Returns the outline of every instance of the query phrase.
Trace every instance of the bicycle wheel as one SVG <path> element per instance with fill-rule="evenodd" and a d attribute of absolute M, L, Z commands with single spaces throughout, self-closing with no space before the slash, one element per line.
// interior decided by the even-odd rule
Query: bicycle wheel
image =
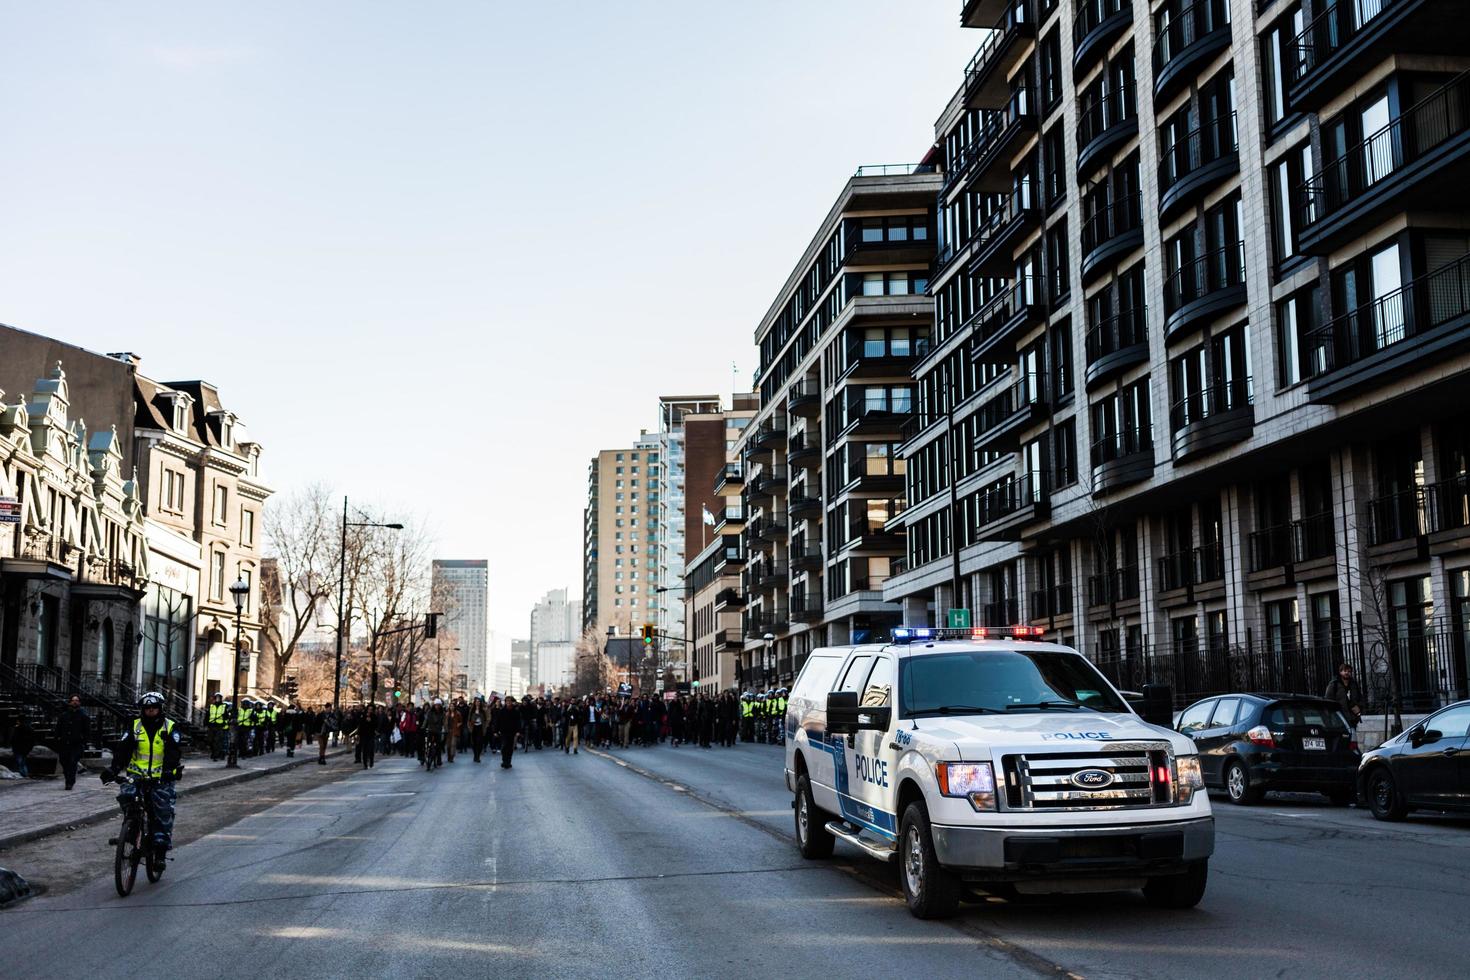
<path fill-rule="evenodd" d="M 114 865 L 115 885 L 120 896 L 127 897 L 133 888 L 137 871 L 137 862 L 134 856 L 138 850 L 141 827 L 136 818 L 125 818 L 120 834 L 116 840 Z"/>
<path fill-rule="evenodd" d="M 148 842 L 145 859 L 145 870 L 147 878 L 150 883 L 157 883 L 161 878 L 164 872 L 164 868 L 157 865 L 157 856 L 152 838 L 151 827 L 147 838 Z"/>

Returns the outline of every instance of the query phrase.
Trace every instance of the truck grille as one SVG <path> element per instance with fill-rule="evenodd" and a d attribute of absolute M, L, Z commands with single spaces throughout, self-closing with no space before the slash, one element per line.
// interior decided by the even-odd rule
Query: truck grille
<path fill-rule="evenodd" d="M 1130 743 L 1109 745 L 1103 753 L 1062 752 L 1004 756 L 1002 761 L 1007 809 L 1039 810 L 1087 810 L 1148 807 L 1174 804 L 1175 774 L 1172 759 L 1166 745 Z"/>

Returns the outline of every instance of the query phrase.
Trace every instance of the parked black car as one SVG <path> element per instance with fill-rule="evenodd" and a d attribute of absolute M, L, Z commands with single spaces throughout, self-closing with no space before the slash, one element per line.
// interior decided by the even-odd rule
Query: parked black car
<path fill-rule="evenodd" d="M 1352 732 L 1335 703 L 1319 697 L 1282 694 L 1244 693 L 1207 698 L 1186 708 L 1176 721 L 1177 730 L 1193 739 L 1198 748 L 1205 786 L 1224 789 L 1234 804 L 1256 803 L 1270 790 L 1321 792 L 1337 805 L 1347 805 L 1354 801 L 1361 754 Z"/>
<path fill-rule="evenodd" d="M 1470 810 L 1470 699 L 1443 708 L 1364 756 L 1359 771 L 1359 787 L 1373 815 L 1380 820 L 1401 820 L 1413 809 Z"/>

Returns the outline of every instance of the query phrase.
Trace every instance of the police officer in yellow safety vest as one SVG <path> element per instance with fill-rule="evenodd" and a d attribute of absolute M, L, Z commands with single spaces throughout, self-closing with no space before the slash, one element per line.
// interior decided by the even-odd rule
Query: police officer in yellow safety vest
<path fill-rule="evenodd" d="M 229 719 L 229 706 L 225 704 L 221 693 L 215 692 L 207 709 L 206 725 L 207 724 L 212 761 L 218 761 L 225 758 Z"/>
<path fill-rule="evenodd" d="M 119 803 L 126 807 L 139 791 L 147 794 L 146 801 L 153 813 L 153 843 L 159 867 L 163 866 L 165 853 L 170 848 L 176 801 L 175 783 L 183 775 L 182 752 L 179 734 L 171 721 L 162 716 L 163 696 L 156 692 L 148 692 L 138 700 L 140 717 L 134 720 L 114 747 L 112 765 L 100 775 L 104 783 L 113 782 L 121 770 L 135 781 L 121 786 L 118 795 Z"/>
<path fill-rule="evenodd" d="M 741 707 L 741 741 L 748 743 L 754 741 L 754 695 L 749 690 L 742 694 Z"/>
<path fill-rule="evenodd" d="M 254 724 L 254 701 L 250 698 L 241 698 L 239 720 L 237 724 L 237 742 L 236 751 L 238 757 L 247 757 L 251 755 Z"/>

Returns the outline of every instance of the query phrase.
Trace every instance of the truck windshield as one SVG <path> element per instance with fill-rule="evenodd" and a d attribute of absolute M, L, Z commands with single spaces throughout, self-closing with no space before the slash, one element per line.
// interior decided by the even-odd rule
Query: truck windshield
<path fill-rule="evenodd" d="M 909 656 L 901 659 L 899 691 L 901 715 L 985 713 L 990 712 L 1020 713 L 1050 711 L 1128 712 L 1127 707 L 1087 660 L 1076 654 L 1039 650 L 983 650 Z"/>

